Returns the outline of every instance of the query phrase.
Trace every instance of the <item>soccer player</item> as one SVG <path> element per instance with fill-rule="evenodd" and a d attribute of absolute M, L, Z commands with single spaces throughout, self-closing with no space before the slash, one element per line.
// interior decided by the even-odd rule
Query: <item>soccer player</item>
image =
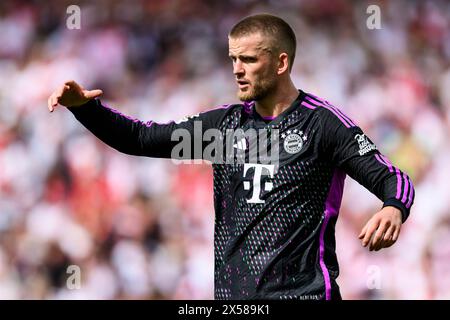
<path fill-rule="evenodd" d="M 336 281 L 339 271 L 335 249 L 335 225 L 339 211 L 346 174 L 356 180 L 383 201 L 382 209 L 374 214 L 358 234 L 363 246 L 376 251 L 393 245 L 398 239 L 402 223 L 407 219 L 414 200 L 414 188 L 409 176 L 393 165 L 353 121 L 340 110 L 325 100 L 296 88 L 290 77 L 296 49 L 296 37 L 290 26 L 281 18 L 264 13 L 245 18 L 236 24 L 229 34 L 229 52 L 238 89 L 237 94 L 242 103 L 226 105 L 187 118 L 182 121 L 163 124 L 132 119 L 104 105 L 100 100 L 101 90 L 86 90 L 74 81 L 68 81 L 54 92 L 48 100 L 48 108 L 52 112 L 58 104 L 66 106 L 83 125 L 106 144 L 126 154 L 152 157 L 170 158 L 178 142 L 171 138 L 173 132 L 180 129 L 193 135 L 200 122 L 202 135 L 212 128 L 226 136 L 228 130 L 264 129 L 280 135 L 275 145 L 271 139 L 267 144 L 278 150 L 279 158 L 275 163 L 243 161 L 213 163 L 214 182 L 215 232 L 215 299 L 341 299 Z M 244 152 L 246 160 L 255 143 L 250 139 L 244 139 L 234 144 L 233 151 Z"/>

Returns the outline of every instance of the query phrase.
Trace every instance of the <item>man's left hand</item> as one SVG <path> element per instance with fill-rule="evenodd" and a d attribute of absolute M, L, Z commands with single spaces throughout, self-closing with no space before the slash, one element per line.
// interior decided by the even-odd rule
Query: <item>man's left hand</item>
<path fill-rule="evenodd" d="M 383 248 L 387 248 L 393 245 L 398 238 L 401 229 L 402 219 L 401 211 L 393 206 L 386 206 L 372 217 L 366 224 L 359 235 L 359 239 L 362 239 L 362 244 L 365 248 L 369 244 L 369 251 L 377 251 Z"/>

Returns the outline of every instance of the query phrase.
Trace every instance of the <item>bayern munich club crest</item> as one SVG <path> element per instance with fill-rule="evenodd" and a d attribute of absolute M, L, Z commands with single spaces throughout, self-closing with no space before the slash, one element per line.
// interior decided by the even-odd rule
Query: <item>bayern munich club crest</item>
<path fill-rule="evenodd" d="M 307 137 L 303 132 L 296 129 L 292 130 L 288 130 L 285 134 L 284 132 L 281 136 L 284 140 L 283 144 L 284 148 L 285 151 L 290 154 L 294 154 L 299 152 L 302 150 L 304 141 L 306 141 Z"/>

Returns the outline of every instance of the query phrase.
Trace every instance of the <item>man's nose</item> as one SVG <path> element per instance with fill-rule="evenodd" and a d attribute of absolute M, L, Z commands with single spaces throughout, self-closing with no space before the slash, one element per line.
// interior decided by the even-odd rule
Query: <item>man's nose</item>
<path fill-rule="evenodd" d="M 242 63 L 240 61 L 236 61 L 233 65 L 233 71 L 234 75 L 243 75 L 245 73 L 243 67 Z"/>

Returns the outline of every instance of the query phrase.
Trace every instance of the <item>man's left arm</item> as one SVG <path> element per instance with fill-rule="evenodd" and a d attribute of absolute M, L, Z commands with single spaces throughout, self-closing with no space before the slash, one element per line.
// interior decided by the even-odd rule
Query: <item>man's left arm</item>
<path fill-rule="evenodd" d="M 362 240 L 363 246 L 369 246 L 369 250 L 379 250 L 393 245 L 398 238 L 402 224 L 408 218 L 415 194 L 412 182 L 408 175 L 392 164 L 389 159 L 378 151 L 374 143 L 364 134 L 362 130 L 351 121 L 343 122 L 331 112 L 327 110 L 322 118 L 324 146 L 336 166 L 344 170 L 348 175 L 361 184 L 383 201 L 383 207 L 366 223 L 358 237 Z"/>

